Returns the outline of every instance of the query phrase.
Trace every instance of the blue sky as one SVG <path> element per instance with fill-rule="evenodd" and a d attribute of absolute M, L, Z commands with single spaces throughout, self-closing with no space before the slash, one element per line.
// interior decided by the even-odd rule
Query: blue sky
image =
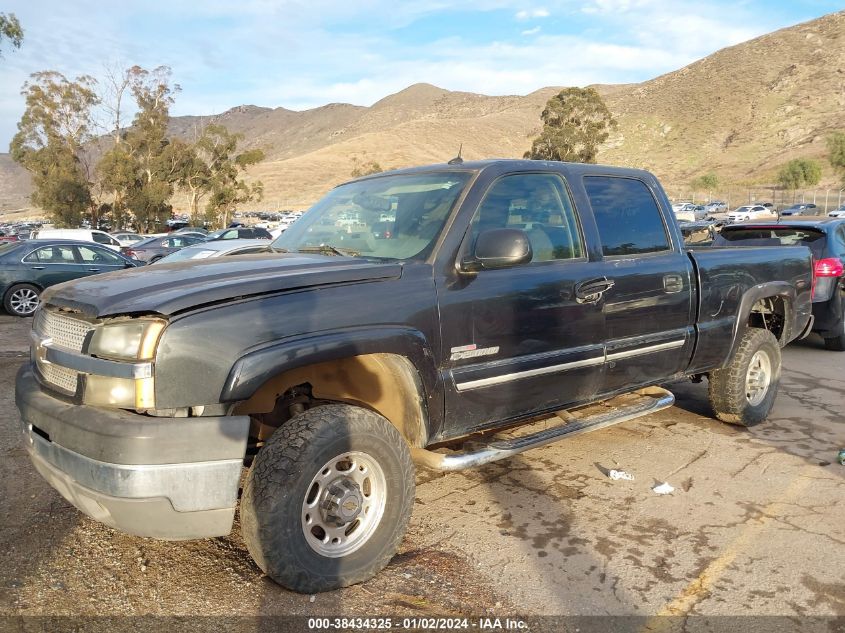
<path fill-rule="evenodd" d="M 367 105 L 416 82 L 428 82 L 444 88 L 491 94 L 526 94 L 541 87 L 638 82 L 681 67 L 726 46 L 842 9 L 841 0 L 711 0 L 706 3 L 683 0 L 468 0 L 453 2 L 442 0 L 357 0 L 342 2 L 323 0 L 143 0 L 6 0 L 0 12 L 17 14 L 26 34 L 20 51 L 3 46 L 0 72 L 0 151 L 5 151 L 24 108 L 19 89 L 30 73 L 51 68 L 72 77 L 83 73 L 103 78 L 106 66 L 171 66 L 174 80 L 182 86 L 172 113 L 208 115 L 243 103 L 300 110 L 336 101 Z"/>

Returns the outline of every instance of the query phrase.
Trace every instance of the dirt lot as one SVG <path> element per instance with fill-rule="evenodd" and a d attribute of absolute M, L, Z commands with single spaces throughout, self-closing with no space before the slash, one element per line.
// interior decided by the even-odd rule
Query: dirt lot
<path fill-rule="evenodd" d="M 260 575 L 238 535 L 176 544 L 122 535 L 83 517 L 36 475 L 20 443 L 13 389 L 15 372 L 25 359 L 27 322 L 0 314 L 0 525 L 0 615 L 271 615 L 290 614 L 364 616 L 407 614 L 428 615 L 782 615 L 797 626 L 811 616 L 845 616 L 845 468 L 836 463 L 837 451 L 845 446 L 842 391 L 845 386 L 845 354 L 826 352 L 816 337 L 786 348 L 782 391 L 770 422 L 750 430 L 726 426 L 708 417 L 705 384 L 676 384 L 677 406 L 652 416 L 578 437 L 473 471 L 449 475 L 419 472 L 415 514 L 400 553 L 383 573 L 369 583 L 313 598 L 288 592 Z M 613 481 L 604 474 L 608 468 L 622 468 L 635 475 L 635 481 Z M 650 490 L 657 481 L 670 481 L 676 492 L 661 497 Z M 827 619 L 823 630 L 836 630 L 844 620 Z"/>

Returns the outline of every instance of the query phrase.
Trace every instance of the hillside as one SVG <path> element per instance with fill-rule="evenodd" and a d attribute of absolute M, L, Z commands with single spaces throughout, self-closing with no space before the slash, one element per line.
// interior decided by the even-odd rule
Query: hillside
<path fill-rule="evenodd" d="M 794 157 L 824 158 L 826 135 L 837 129 L 845 129 L 845 11 L 782 30 L 718 52 L 677 71 L 606 95 L 607 103 L 620 122 L 619 134 L 601 155 L 603 161 L 622 164 L 638 164 L 652 169 L 670 185 L 682 183 L 696 174 L 713 170 L 725 180 L 743 183 L 772 181 L 779 166 Z M 834 180 L 830 167 L 826 165 L 827 180 Z"/>
<path fill-rule="evenodd" d="M 692 178 L 713 170 L 725 184 L 736 186 L 771 182 L 779 166 L 793 157 L 824 158 L 824 139 L 832 130 L 845 128 L 845 12 L 839 12 L 722 50 L 681 69 L 639 84 L 597 85 L 620 125 L 598 156 L 602 162 L 650 168 L 663 180 L 670 192 L 683 190 Z M 267 160 L 253 168 L 249 176 L 264 181 L 266 208 L 304 208 L 332 186 L 349 178 L 353 157 L 377 161 L 384 169 L 449 160 L 461 144 L 465 158 L 520 157 L 540 128 L 539 115 L 546 101 L 561 88 L 548 87 L 525 96 L 490 96 L 445 90 L 429 84 L 415 84 L 368 107 L 337 103 L 301 112 L 242 105 L 212 117 L 175 117 L 171 123 L 174 133 L 190 139 L 202 124 L 214 121 L 245 135 L 245 146 L 265 149 Z M 19 207 L 26 194 L 26 174 L 0 154 L 0 210 Z M 834 176 L 825 162 L 824 184 L 834 185 Z M 175 207 L 181 207 L 181 196 L 176 196 Z"/>

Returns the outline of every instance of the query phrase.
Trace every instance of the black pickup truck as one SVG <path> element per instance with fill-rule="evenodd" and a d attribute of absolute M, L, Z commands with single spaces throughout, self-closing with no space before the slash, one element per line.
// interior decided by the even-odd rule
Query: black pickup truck
<path fill-rule="evenodd" d="M 658 385 L 686 377 L 707 380 L 714 415 L 726 422 L 749 425 L 766 419 L 777 393 L 782 347 L 811 328 L 811 253 L 804 247 L 686 250 L 664 191 L 651 173 L 632 169 L 533 161 L 485 161 L 411 168 L 356 180 L 335 188 L 275 241 L 268 253 L 137 269 L 74 281 L 47 290 L 33 323 L 31 362 L 18 374 L 16 395 L 26 446 L 39 473 L 79 510 L 106 524 L 140 536 L 180 539 L 225 535 L 231 530 L 244 470 L 248 468 L 240 502 L 242 534 L 255 562 L 279 583 L 302 592 L 327 590 L 368 579 L 389 562 L 403 536 L 413 506 L 415 464 L 446 471 L 470 467 L 671 406 L 673 395 Z M 557 412 L 558 426 L 535 423 Z"/>

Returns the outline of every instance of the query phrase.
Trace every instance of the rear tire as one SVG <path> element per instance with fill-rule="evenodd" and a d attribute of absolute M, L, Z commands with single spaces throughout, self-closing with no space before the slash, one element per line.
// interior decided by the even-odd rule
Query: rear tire
<path fill-rule="evenodd" d="M 843 315 L 835 331 L 839 333 L 831 337 L 824 337 L 825 349 L 833 351 L 845 351 L 845 299 L 843 299 L 843 305 L 840 312 Z"/>
<path fill-rule="evenodd" d="M 778 341 L 770 331 L 757 328 L 749 328 L 744 334 L 736 351 L 728 366 L 711 372 L 708 377 L 709 385 L 709 401 L 716 417 L 723 422 L 749 427 L 764 421 L 768 416 L 773 406 L 777 394 L 781 368 L 781 351 Z"/>
<path fill-rule="evenodd" d="M 386 566 L 397 550 L 406 530 L 414 503 L 415 475 L 407 444 L 397 430 L 383 417 L 367 409 L 344 404 L 331 404 L 309 409 L 283 424 L 271 437 L 258 454 L 248 474 L 240 506 L 242 534 L 251 555 L 259 567 L 276 582 L 294 591 L 312 593 L 333 590 L 370 579 Z"/>
<path fill-rule="evenodd" d="M 41 290 L 37 287 L 31 284 L 22 283 L 11 286 L 4 296 L 4 307 L 7 312 L 12 315 L 22 317 L 27 317 L 32 315 L 37 308 L 40 302 L 40 296 Z"/>

